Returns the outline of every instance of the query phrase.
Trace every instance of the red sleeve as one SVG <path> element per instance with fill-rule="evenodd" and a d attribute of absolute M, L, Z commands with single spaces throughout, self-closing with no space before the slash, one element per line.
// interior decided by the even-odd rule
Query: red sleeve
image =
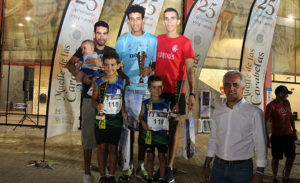
<path fill-rule="evenodd" d="M 290 102 L 287 100 L 286 100 L 288 108 L 289 108 L 291 114 L 292 114 L 291 105 L 290 107 Z"/>
<path fill-rule="evenodd" d="M 271 115 L 272 107 L 271 103 L 269 103 L 266 107 L 265 116 L 270 116 Z"/>
<path fill-rule="evenodd" d="M 183 55 L 184 53 L 184 58 L 185 60 L 191 58 L 195 58 L 194 53 L 190 39 L 186 38 L 184 41 L 184 50 Z"/>

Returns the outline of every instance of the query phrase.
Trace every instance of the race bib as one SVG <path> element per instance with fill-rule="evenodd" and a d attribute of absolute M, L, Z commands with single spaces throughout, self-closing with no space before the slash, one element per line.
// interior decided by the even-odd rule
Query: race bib
<path fill-rule="evenodd" d="M 148 124 L 149 130 L 155 131 L 164 130 L 168 130 L 169 128 L 169 124 L 168 117 L 169 113 L 165 111 L 150 110 L 152 111 L 148 111 Z"/>
<path fill-rule="evenodd" d="M 116 114 L 120 112 L 122 107 L 122 95 L 120 94 L 106 94 L 104 101 L 104 107 L 103 112 L 106 114 Z"/>

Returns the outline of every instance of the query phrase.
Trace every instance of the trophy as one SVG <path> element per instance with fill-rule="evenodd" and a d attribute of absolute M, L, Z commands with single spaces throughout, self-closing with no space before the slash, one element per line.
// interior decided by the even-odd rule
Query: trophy
<path fill-rule="evenodd" d="M 175 94 L 174 92 L 175 96 L 175 104 L 174 106 L 178 104 L 179 104 L 181 91 L 182 91 L 182 88 L 184 84 L 185 80 L 178 80 L 180 81 L 176 81 L 175 84 Z M 180 112 L 175 110 L 177 109 L 173 109 L 171 113 L 172 118 L 173 117 L 177 117 L 178 116 L 178 112 Z"/>
<path fill-rule="evenodd" d="M 144 66 L 146 55 L 147 54 L 143 51 L 141 51 L 137 53 L 137 56 L 139 68 L 140 74 L 141 74 L 142 70 L 143 72 Z M 144 77 L 140 76 L 139 84 L 137 85 L 141 86 L 145 86 L 145 84 L 143 80 L 143 78 Z"/>
<path fill-rule="evenodd" d="M 98 87 L 98 93 L 99 103 L 103 104 L 105 98 L 106 92 L 108 86 L 108 82 L 105 82 L 101 83 Z M 102 110 L 101 113 L 100 111 L 96 117 L 97 120 L 103 120 L 105 119 L 105 115 L 104 114 Z"/>

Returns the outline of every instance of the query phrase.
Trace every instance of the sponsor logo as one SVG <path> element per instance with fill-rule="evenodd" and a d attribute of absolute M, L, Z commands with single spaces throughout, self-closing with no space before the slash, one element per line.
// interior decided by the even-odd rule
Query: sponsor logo
<path fill-rule="evenodd" d="M 137 53 L 133 54 L 129 54 L 129 58 L 137 58 Z M 147 58 L 148 58 L 147 54 L 146 57 Z"/>
<path fill-rule="evenodd" d="M 81 36 L 81 31 L 79 30 L 75 30 L 72 35 L 72 38 L 75 40 L 81 40 L 82 34 Z"/>
<path fill-rule="evenodd" d="M 200 35 L 195 35 L 194 38 L 194 44 L 196 45 L 200 45 L 202 43 L 202 39 Z"/>
<path fill-rule="evenodd" d="M 178 49 L 178 45 L 174 45 L 172 48 L 172 52 L 176 53 Z"/>
<path fill-rule="evenodd" d="M 162 52 L 158 52 L 157 55 L 158 59 L 159 58 L 165 59 L 174 60 L 174 54 L 170 53 Z"/>
<path fill-rule="evenodd" d="M 258 34 L 257 34 L 256 38 L 256 42 L 261 45 L 264 44 L 264 35 L 260 33 Z"/>

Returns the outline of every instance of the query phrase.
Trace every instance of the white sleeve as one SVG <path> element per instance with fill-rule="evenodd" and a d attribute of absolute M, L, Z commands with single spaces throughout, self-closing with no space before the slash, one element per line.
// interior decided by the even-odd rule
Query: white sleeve
<path fill-rule="evenodd" d="M 208 141 L 207 152 L 207 157 L 215 157 L 216 149 L 217 145 L 216 144 L 216 123 L 214 118 L 212 118 L 211 123 L 211 130 L 210 137 Z"/>
<path fill-rule="evenodd" d="M 265 129 L 264 116 L 263 111 L 259 109 L 254 113 L 253 120 L 254 125 L 253 138 L 255 148 L 256 158 L 256 166 L 259 167 L 266 167 L 267 165 L 267 154 L 266 135 Z"/>

